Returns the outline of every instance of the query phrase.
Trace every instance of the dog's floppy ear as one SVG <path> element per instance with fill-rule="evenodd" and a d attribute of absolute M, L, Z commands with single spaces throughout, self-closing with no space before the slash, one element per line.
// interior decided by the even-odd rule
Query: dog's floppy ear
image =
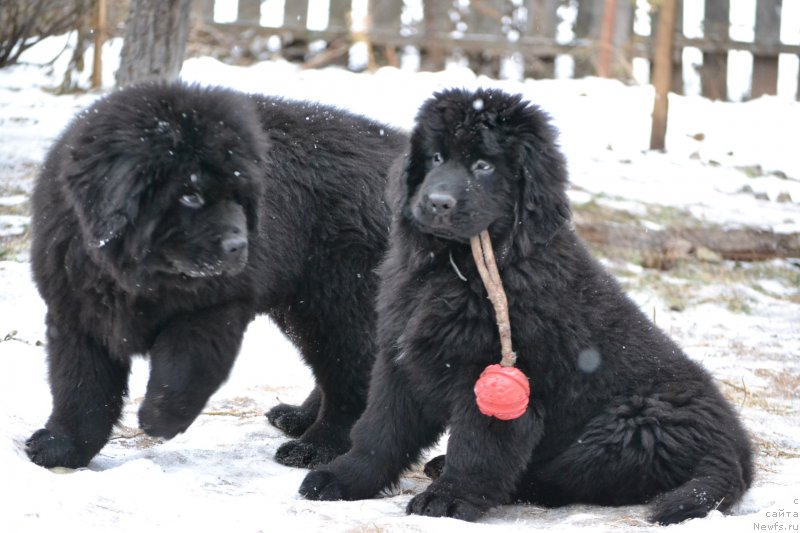
<path fill-rule="evenodd" d="M 257 206 L 257 199 L 252 195 L 248 195 L 242 202 L 247 222 L 247 230 L 252 233 L 257 232 L 259 219 L 259 210 Z"/>
<path fill-rule="evenodd" d="M 69 162 L 60 177 L 80 224 L 88 246 L 95 248 L 102 247 L 120 235 L 127 226 L 135 221 L 139 213 L 142 198 L 146 190 L 146 182 L 130 176 L 136 172 L 135 160 L 131 158 L 110 156 L 108 152 L 98 153 L 86 147 L 71 149 L 69 156 Z"/>
<path fill-rule="evenodd" d="M 400 217 L 403 210 L 408 205 L 409 187 L 409 181 L 411 174 L 414 170 L 411 156 L 408 152 L 396 157 L 388 171 L 388 176 L 387 183 L 384 194 L 385 200 L 392 214 L 393 219 Z"/>
<path fill-rule="evenodd" d="M 254 130 L 249 138 L 241 138 L 235 147 L 229 150 L 231 154 L 235 154 L 238 159 L 236 167 L 238 171 L 234 176 L 238 182 L 236 201 L 241 205 L 245 212 L 248 231 L 252 233 L 258 232 L 261 209 L 260 202 L 264 195 L 264 182 L 261 178 L 264 174 L 267 163 L 270 157 L 271 144 L 266 135 L 260 128 Z"/>
<path fill-rule="evenodd" d="M 529 225 L 530 238 L 536 243 L 547 243 L 556 231 L 569 221 L 570 217 L 569 201 L 566 192 L 567 173 L 565 160 L 556 143 L 554 130 L 547 122 L 547 117 L 535 109 L 529 119 L 534 121 L 531 128 L 518 136 L 519 163 L 519 171 L 522 182 L 522 192 L 520 200 L 521 218 Z"/>

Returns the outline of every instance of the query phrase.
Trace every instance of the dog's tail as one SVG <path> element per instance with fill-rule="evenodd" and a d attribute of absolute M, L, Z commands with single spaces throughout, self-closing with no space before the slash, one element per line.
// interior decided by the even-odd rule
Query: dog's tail
<path fill-rule="evenodd" d="M 726 511 L 739 500 L 752 482 L 752 465 L 749 450 L 741 451 L 730 450 L 730 453 L 720 453 L 707 455 L 698 464 L 691 479 L 672 490 L 662 494 L 653 499 L 651 503 L 651 521 L 664 525 L 678 523 L 688 519 L 706 516 L 712 510 Z"/>

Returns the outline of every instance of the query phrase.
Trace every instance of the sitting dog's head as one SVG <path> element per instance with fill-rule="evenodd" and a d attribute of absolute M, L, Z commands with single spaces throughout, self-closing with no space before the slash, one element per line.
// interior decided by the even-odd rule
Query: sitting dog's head
<path fill-rule="evenodd" d="M 442 239 L 465 242 L 485 229 L 504 239 L 519 231 L 528 231 L 533 242 L 545 242 L 570 216 L 565 190 L 566 176 L 564 159 L 556 144 L 556 135 L 545 112 L 516 96 L 498 90 L 482 89 L 477 91 L 449 90 L 436 94 L 420 108 L 412 134 L 410 152 L 405 160 L 399 195 L 401 216 L 416 230 Z"/>
<path fill-rule="evenodd" d="M 134 285 L 142 281 L 168 277 L 198 278 L 239 273 L 247 264 L 249 235 L 257 228 L 258 201 L 261 195 L 260 164 L 266 155 L 267 143 L 254 103 L 246 96 L 220 89 L 205 89 L 177 84 L 155 84 L 135 87 L 117 92 L 100 101 L 77 117 L 65 139 L 66 161 L 58 175 L 67 197 L 79 220 L 85 247 L 125 285 Z"/>

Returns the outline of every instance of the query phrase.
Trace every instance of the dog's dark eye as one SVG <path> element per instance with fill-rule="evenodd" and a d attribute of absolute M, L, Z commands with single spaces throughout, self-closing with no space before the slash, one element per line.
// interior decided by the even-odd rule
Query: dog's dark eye
<path fill-rule="evenodd" d="M 438 166 L 442 164 L 444 161 L 444 159 L 440 152 L 437 152 L 433 154 L 432 158 L 432 162 L 434 166 Z"/>
<path fill-rule="evenodd" d="M 487 162 L 479 159 L 473 163 L 471 168 L 472 172 L 476 174 L 485 175 L 490 173 L 494 171 L 494 166 Z"/>
<path fill-rule="evenodd" d="M 205 201 L 203 197 L 198 193 L 191 193 L 183 195 L 179 198 L 179 202 L 184 206 L 193 209 L 198 209 L 204 205 Z"/>

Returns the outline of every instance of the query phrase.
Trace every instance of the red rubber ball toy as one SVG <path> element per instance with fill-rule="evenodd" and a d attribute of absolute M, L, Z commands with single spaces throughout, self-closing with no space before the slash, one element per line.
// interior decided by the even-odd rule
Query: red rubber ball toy
<path fill-rule="evenodd" d="M 505 367 L 498 364 L 494 364 L 487 367 L 482 373 L 475 385 L 474 390 L 478 407 L 482 414 L 495 417 L 501 420 L 510 420 L 518 418 L 525 412 L 529 404 L 530 388 L 529 381 L 526 375 L 515 367 Z"/>

